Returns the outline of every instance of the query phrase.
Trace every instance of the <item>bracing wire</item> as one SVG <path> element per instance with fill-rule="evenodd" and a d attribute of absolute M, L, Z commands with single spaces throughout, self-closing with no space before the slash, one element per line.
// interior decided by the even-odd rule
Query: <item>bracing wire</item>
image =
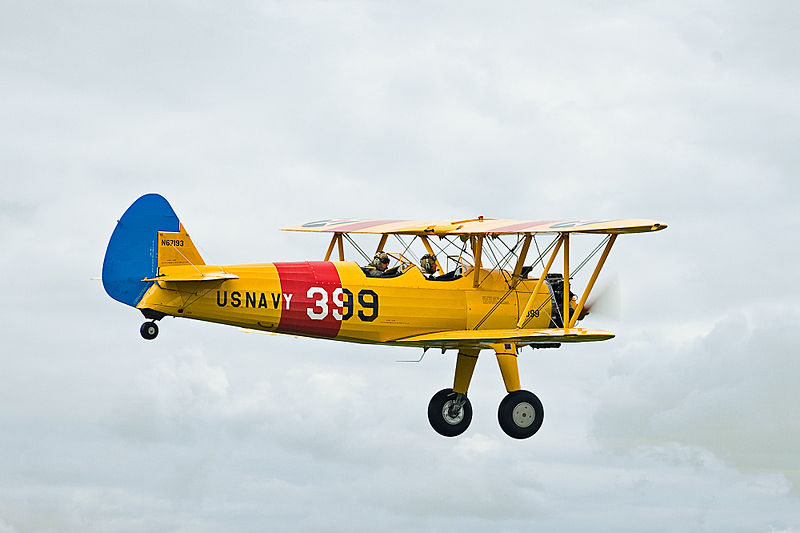
<path fill-rule="evenodd" d="M 596 253 L 606 245 L 609 240 L 611 236 L 607 235 L 601 242 L 571 273 L 571 277 L 574 277 L 591 259 Z"/>
<path fill-rule="evenodd" d="M 346 238 L 349 243 L 364 257 L 367 262 L 368 263 L 372 261 L 372 258 L 367 255 L 350 236 L 350 235 L 346 233 L 342 233 L 342 236 Z"/>
<path fill-rule="evenodd" d="M 405 247 L 401 255 L 405 256 L 408 251 L 414 260 L 414 261 L 419 262 L 419 260 L 416 256 L 413 251 L 409 252 L 411 246 L 417 238 L 415 235 L 408 244 L 405 243 L 398 234 L 394 234 L 395 238 L 400 242 L 401 246 Z"/>

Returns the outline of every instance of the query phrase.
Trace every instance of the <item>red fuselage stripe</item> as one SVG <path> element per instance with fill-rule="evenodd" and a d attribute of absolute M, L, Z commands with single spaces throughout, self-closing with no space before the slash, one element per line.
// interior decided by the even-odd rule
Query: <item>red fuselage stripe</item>
<path fill-rule="evenodd" d="M 297 263 L 274 263 L 280 279 L 283 306 L 277 332 L 333 338 L 338 334 L 342 323 L 334 317 L 334 310 L 342 311 L 334 305 L 334 291 L 341 288 L 341 281 L 337 270 L 332 262 L 301 262 Z"/>

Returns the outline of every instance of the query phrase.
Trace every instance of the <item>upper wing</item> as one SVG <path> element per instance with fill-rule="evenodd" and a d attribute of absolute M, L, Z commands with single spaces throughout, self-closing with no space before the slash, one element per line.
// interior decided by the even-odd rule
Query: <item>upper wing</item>
<path fill-rule="evenodd" d="M 509 234 L 532 233 L 589 233 L 610 234 L 647 232 L 665 229 L 667 225 L 656 221 L 643 219 L 599 220 L 584 221 L 570 220 L 520 221 L 516 220 L 479 218 L 459 221 L 401 220 L 369 220 L 335 219 L 318 221 L 282 228 L 285 231 L 386 234 L 429 235 Z"/>
<path fill-rule="evenodd" d="M 468 347 L 477 348 L 488 348 L 493 344 L 508 342 L 520 345 L 532 345 L 546 343 L 587 342 L 606 340 L 615 337 L 612 333 L 599 330 L 576 328 L 567 329 L 561 328 L 553 329 L 510 329 L 488 330 L 454 330 L 418 335 L 396 339 L 392 342 L 410 346 L 452 348 Z"/>

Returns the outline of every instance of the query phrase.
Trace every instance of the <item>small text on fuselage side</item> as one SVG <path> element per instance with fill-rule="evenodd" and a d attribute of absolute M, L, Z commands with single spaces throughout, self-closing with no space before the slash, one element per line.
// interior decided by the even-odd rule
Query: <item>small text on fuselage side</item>
<path fill-rule="evenodd" d="M 294 294 L 278 293 L 270 293 L 251 291 L 232 291 L 229 296 L 228 291 L 217 291 L 216 297 L 217 305 L 221 307 L 231 306 L 237 308 L 241 307 L 248 308 L 267 308 L 278 309 L 283 301 L 283 306 L 286 310 L 290 310 L 291 300 Z"/>

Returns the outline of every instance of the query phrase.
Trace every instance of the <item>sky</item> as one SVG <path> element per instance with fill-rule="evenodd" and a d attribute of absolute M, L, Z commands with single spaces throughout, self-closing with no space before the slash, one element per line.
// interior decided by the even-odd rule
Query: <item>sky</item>
<path fill-rule="evenodd" d="M 793 2 L 353 2 L 0 2 L 0 273 L 6 281 L 0 311 L 0 532 L 281 531 L 719 531 L 800 532 L 800 452 L 797 241 L 800 116 L 800 6 Z M 523 442 L 507 438 L 497 424 L 496 409 L 505 391 L 492 353 L 480 357 L 469 393 L 475 417 L 460 438 L 442 438 L 429 427 L 425 412 L 431 395 L 452 383 L 455 353 L 429 353 L 420 364 L 397 363 L 421 355 L 417 350 L 243 333 L 231 327 L 167 318 L 153 343 L 139 337 L 140 313 L 110 299 L 96 280 L 115 221 L 136 198 L 154 191 L 167 197 L 208 263 L 226 264 L 321 259 L 327 244 L 325 237 L 278 231 L 281 227 L 324 218 L 543 219 L 648 218 L 669 224 L 667 231 L 619 238 L 600 282 L 620 281 L 621 314 L 586 318 L 585 325 L 615 332 L 611 341 L 520 353 L 521 384 L 541 397 L 547 414 L 541 432 Z"/>

